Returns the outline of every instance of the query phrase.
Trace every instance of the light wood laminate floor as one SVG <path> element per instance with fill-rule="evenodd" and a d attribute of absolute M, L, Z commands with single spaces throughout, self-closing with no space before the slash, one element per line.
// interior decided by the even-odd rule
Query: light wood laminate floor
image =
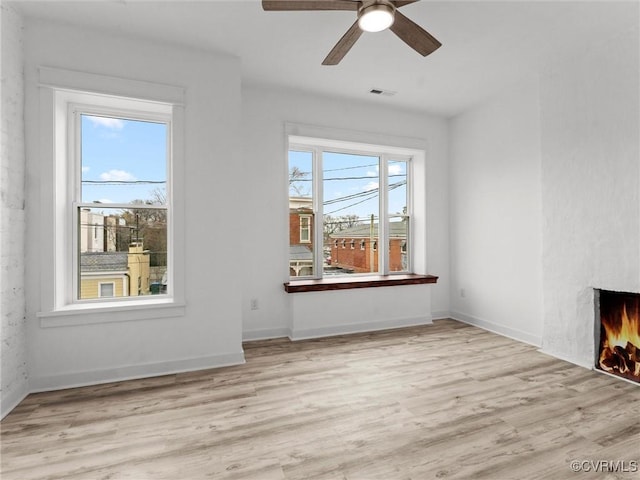
<path fill-rule="evenodd" d="M 245 343 L 246 365 L 31 395 L 2 421 L 2 479 L 136 479 L 354 479 L 639 479 L 632 462 L 640 462 L 640 387 L 541 354 L 533 347 L 449 319 L 427 326 L 295 342 L 282 339 Z M 599 461 L 624 462 L 610 465 L 615 472 L 593 472 Z M 572 473 L 570 461 L 578 460 L 583 471 Z"/>

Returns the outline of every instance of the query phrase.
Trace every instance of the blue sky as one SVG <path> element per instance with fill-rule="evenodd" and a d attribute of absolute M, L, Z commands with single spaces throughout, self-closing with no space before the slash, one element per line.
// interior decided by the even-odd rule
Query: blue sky
<path fill-rule="evenodd" d="M 379 200 L 377 191 L 379 184 L 378 157 L 339 153 L 323 152 L 323 176 L 325 180 L 323 185 L 324 203 L 324 213 L 336 216 L 354 214 L 361 218 L 368 218 L 372 213 L 378 218 Z M 306 197 L 312 195 L 310 178 L 312 156 L 311 152 L 303 152 L 291 151 L 289 155 L 289 169 L 295 166 L 301 171 L 310 173 L 303 180 L 295 184 Z M 406 204 L 406 184 L 389 190 L 389 213 L 400 213 Z M 389 184 L 392 185 L 399 182 L 406 181 L 406 163 L 402 161 L 389 162 Z M 290 188 L 290 196 L 297 196 L 296 192 Z"/>
<path fill-rule="evenodd" d="M 153 189 L 165 189 L 167 174 L 167 154 L 166 149 L 167 129 L 165 124 L 120 119 L 116 118 L 82 115 L 82 202 L 89 203 L 97 201 L 104 203 L 128 203 L 137 199 L 146 200 L 152 198 Z M 142 183 L 148 181 L 161 183 Z"/>

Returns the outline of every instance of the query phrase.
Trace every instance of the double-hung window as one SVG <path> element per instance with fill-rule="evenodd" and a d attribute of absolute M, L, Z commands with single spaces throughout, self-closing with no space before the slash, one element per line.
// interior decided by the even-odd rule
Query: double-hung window
<path fill-rule="evenodd" d="M 398 149 L 372 145 L 290 136 L 288 152 L 289 210 L 293 211 L 292 205 L 305 201 L 313 211 L 313 239 L 306 247 L 312 267 L 305 276 L 319 279 L 328 276 L 362 274 L 386 275 L 396 273 L 410 273 L 412 269 L 411 247 L 412 243 L 412 155 Z M 290 264 L 300 257 L 300 250 L 291 245 Z M 297 221 L 290 213 L 290 222 Z M 388 248 L 377 248 L 378 244 Z M 355 249 L 356 241 L 360 248 Z"/>
<path fill-rule="evenodd" d="M 52 232 L 49 240 L 40 242 L 41 296 L 40 315 L 43 327 L 184 316 L 184 203 L 183 199 L 185 91 L 179 87 L 44 67 L 40 67 L 40 152 L 43 181 L 40 188 L 42 229 Z"/>
<path fill-rule="evenodd" d="M 118 108 L 119 102 L 114 100 L 112 108 L 88 103 L 69 103 L 69 134 L 74 160 L 75 180 L 72 191 L 73 238 L 72 299 L 78 302 L 108 297 L 116 298 L 162 295 L 172 291 L 172 284 L 168 284 L 170 240 L 168 233 L 170 217 L 170 163 L 171 111 L 155 111 L 127 108 L 125 102 Z M 110 294 L 104 294 L 103 285 L 115 285 Z"/>

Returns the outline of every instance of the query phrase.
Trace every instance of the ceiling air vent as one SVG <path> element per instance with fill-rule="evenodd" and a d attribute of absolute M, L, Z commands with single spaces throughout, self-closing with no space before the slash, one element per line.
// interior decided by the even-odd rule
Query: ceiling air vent
<path fill-rule="evenodd" d="M 397 92 L 389 90 L 386 90 L 377 88 L 373 88 L 371 89 L 370 89 L 369 93 L 377 95 L 388 96 L 392 96 L 396 94 Z"/>

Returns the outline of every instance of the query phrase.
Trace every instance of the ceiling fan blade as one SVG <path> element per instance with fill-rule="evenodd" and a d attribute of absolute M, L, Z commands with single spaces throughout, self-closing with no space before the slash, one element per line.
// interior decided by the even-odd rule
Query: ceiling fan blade
<path fill-rule="evenodd" d="M 392 0 L 392 3 L 396 6 L 394 7 L 399 8 L 412 3 L 415 3 L 420 0 Z"/>
<path fill-rule="evenodd" d="M 337 65 L 352 47 L 361 35 L 363 31 L 359 28 L 357 20 L 343 36 L 338 42 L 327 56 L 322 63 L 322 65 Z"/>
<path fill-rule="evenodd" d="M 293 11 L 316 10 L 344 10 L 357 11 L 359 6 L 359 2 L 354 0 L 262 0 L 262 6 L 264 11 Z"/>
<path fill-rule="evenodd" d="M 390 28 L 399 38 L 423 56 L 426 56 L 439 48 L 442 44 L 424 29 L 409 19 L 400 12 L 396 11 L 394 22 Z"/>

